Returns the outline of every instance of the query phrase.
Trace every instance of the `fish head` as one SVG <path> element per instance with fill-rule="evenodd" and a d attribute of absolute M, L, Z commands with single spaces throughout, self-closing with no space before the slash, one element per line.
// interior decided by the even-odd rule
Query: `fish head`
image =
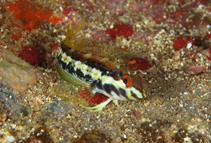
<path fill-rule="evenodd" d="M 142 82 L 141 77 L 137 74 L 132 75 L 130 74 L 124 74 L 121 78 L 121 79 L 125 85 L 127 90 L 126 95 L 129 100 L 139 100 L 145 97 L 146 96 L 143 89 L 142 84 Z"/>

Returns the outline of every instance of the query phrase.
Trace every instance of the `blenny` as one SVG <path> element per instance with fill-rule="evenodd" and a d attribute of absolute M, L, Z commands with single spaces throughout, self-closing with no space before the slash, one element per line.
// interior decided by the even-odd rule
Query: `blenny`
<path fill-rule="evenodd" d="M 83 30 L 85 26 L 85 19 L 81 19 L 74 27 L 67 31 L 65 42 L 61 44 L 61 46 L 58 51 L 58 72 L 61 77 L 69 82 L 73 83 L 89 90 L 90 91 L 86 93 L 91 95 L 92 98 L 96 92 L 101 93 L 108 97 L 107 100 L 93 107 L 84 107 L 94 111 L 99 111 L 103 108 L 112 100 L 118 107 L 118 101 L 137 100 L 142 99 L 146 96 L 143 89 L 141 79 L 136 72 L 132 72 L 123 66 L 120 66 L 116 60 L 110 58 L 109 54 L 109 48 L 104 44 L 98 40 L 94 40 L 85 36 Z"/>

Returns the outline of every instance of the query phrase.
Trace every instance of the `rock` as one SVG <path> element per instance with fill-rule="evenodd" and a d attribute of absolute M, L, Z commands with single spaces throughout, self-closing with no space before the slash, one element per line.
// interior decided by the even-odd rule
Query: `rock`
<path fill-rule="evenodd" d="M 26 90 L 29 84 L 35 84 L 37 81 L 36 72 L 35 74 L 34 67 L 22 60 L 15 56 L 13 53 L 6 49 L 3 49 L 3 56 L 4 60 L 0 63 L 0 75 L 4 81 L 10 85 L 10 86 L 18 91 L 22 91 Z"/>

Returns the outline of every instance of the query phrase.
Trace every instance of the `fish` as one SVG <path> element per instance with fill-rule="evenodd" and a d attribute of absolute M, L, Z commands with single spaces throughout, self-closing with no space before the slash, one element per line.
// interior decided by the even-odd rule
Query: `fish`
<path fill-rule="evenodd" d="M 92 98 L 96 93 L 100 93 L 108 97 L 107 100 L 92 107 L 89 107 L 81 105 L 81 106 L 86 108 L 93 112 L 101 111 L 104 107 L 112 101 L 119 107 L 118 101 L 135 101 L 143 99 L 146 97 L 142 84 L 142 80 L 140 76 L 136 72 L 132 72 L 124 66 L 120 65 L 113 55 L 111 54 L 112 48 L 107 47 L 104 43 L 99 40 L 91 38 L 92 37 L 85 36 L 84 29 L 86 25 L 86 20 L 81 18 L 72 28 L 68 28 L 65 41 L 61 45 L 58 50 L 58 65 L 57 70 L 61 78 L 69 82 L 79 86 L 83 89 L 89 90 L 84 94 L 89 94 Z"/>

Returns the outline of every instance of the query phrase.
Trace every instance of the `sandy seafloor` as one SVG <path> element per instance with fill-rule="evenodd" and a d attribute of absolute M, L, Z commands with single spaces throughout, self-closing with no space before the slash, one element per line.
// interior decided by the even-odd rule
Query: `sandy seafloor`
<path fill-rule="evenodd" d="M 23 38 L 16 41 L 12 39 L 11 33 L 18 29 L 11 26 L 10 21 L 14 22 L 13 18 L 7 8 L 7 3 L 15 3 L 12 0 L 8 1 L 1 1 L 1 42 L 1 62 L 5 61 L 2 49 L 6 48 L 12 51 L 21 51 L 21 44 L 26 45 L 34 45 L 38 42 L 46 51 L 50 50 L 48 45 L 56 43 L 60 45 L 64 37 L 66 28 L 65 25 L 69 19 L 82 15 L 77 12 L 68 16 L 62 15 L 63 8 L 73 8 L 78 9 L 83 12 L 83 16 L 90 22 L 87 23 L 93 36 L 104 38 L 110 45 L 107 46 L 119 47 L 123 46 L 134 53 L 131 57 L 141 57 L 146 59 L 151 62 L 152 67 L 143 74 L 140 73 L 147 98 L 141 101 L 123 102 L 120 107 L 116 107 L 113 103 L 108 105 L 100 112 L 92 112 L 71 101 L 67 103 L 58 99 L 63 95 L 57 96 L 54 91 L 60 91 L 62 86 L 73 90 L 77 88 L 58 78 L 56 71 L 56 50 L 52 52 L 46 52 L 46 59 L 41 66 L 34 66 L 33 70 L 36 71 L 37 83 L 29 85 L 24 91 L 19 92 L 19 87 L 11 84 L 13 79 L 24 81 L 23 76 L 14 75 L 19 78 L 17 79 L 12 76 L 5 78 L 4 74 L 5 69 L 1 66 L 0 101 L 0 139 L 2 143 L 8 142 L 47 143 L 63 143 L 67 142 L 88 143 L 97 143 L 110 142 L 115 143 L 128 142 L 132 143 L 151 142 L 161 143 L 182 142 L 194 143 L 203 142 L 207 143 L 211 142 L 211 79 L 210 62 L 207 57 L 209 57 L 210 38 L 206 34 L 211 31 L 211 3 L 208 1 L 196 1 L 192 0 L 184 1 L 180 0 L 170 1 L 149 0 L 141 1 L 119 0 L 103 2 L 103 1 L 73 1 L 57 0 L 47 1 L 38 0 L 33 3 L 40 4 L 51 9 L 55 10 L 54 14 L 62 18 L 62 23 L 57 24 L 39 23 L 44 27 L 28 31 L 22 31 Z M 111 38 L 103 32 L 115 23 L 126 23 L 132 26 L 134 31 L 132 36 L 125 38 L 123 37 Z M 186 35 L 198 41 L 190 47 L 186 47 L 176 51 L 173 46 L 174 39 L 182 35 Z M 182 11 L 177 16 L 176 11 Z M 7 70 L 7 74 L 10 75 L 10 70 Z M 44 37 L 41 41 L 40 34 Z M 11 71 L 13 74 L 17 72 Z"/>

